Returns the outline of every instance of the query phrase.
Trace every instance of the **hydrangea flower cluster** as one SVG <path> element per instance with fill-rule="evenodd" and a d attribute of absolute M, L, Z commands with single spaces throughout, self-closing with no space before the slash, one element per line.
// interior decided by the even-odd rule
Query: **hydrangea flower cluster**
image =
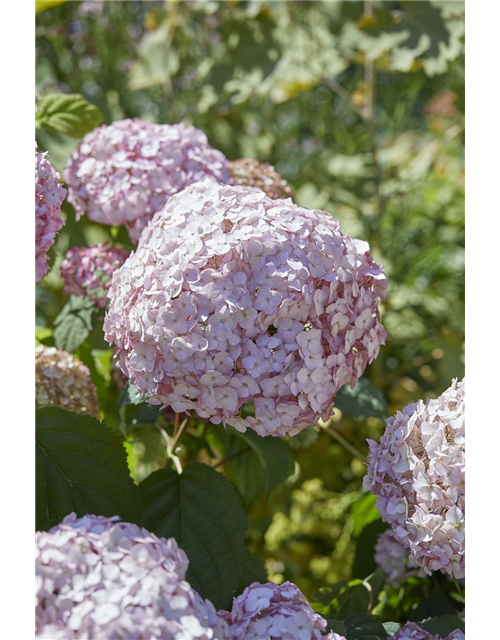
<path fill-rule="evenodd" d="M 99 420 L 99 409 L 96 389 L 91 379 L 89 369 L 71 354 L 59 349 L 41 344 L 36 347 L 35 356 L 36 400 L 36 407 L 55 406 L 63 408 L 73 412 L 92 416 Z"/>
<path fill-rule="evenodd" d="M 443 639 L 440 635 L 435 635 L 427 631 L 422 629 L 419 625 L 414 622 L 408 622 L 392 636 L 390 640 L 465 640 L 465 634 L 461 631 L 457 629 Z"/>
<path fill-rule="evenodd" d="M 54 242 L 56 235 L 64 225 L 61 215 L 61 205 L 66 195 L 66 191 L 59 182 L 60 176 L 53 167 L 47 157 L 47 153 L 39 153 L 35 150 L 35 280 L 37 284 L 43 279 L 49 270 L 47 253 Z"/>
<path fill-rule="evenodd" d="M 328 624 L 326 620 L 312 609 L 297 586 L 289 581 L 279 585 L 270 582 L 263 584 L 255 582 L 246 588 L 240 596 L 234 598 L 231 612 L 222 610 L 217 613 L 229 624 L 229 640 L 262 640 L 269 637 L 284 640 L 321 640 Z M 338 640 L 333 636 L 328 636 L 328 640 Z"/>
<path fill-rule="evenodd" d="M 61 266 L 61 276 L 64 282 L 64 291 L 66 295 L 86 296 L 100 308 L 104 308 L 108 304 L 107 293 L 113 273 L 124 263 L 130 253 L 121 247 L 113 246 L 108 242 L 87 247 L 79 247 L 69 250 Z"/>
<path fill-rule="evenodd" d="M 379 535 L 377 543 L 375 547 L 375 560 L 377 564 L 381 569 L 387 582 L 396 588 L 404 584 L 409 577 L 414 576 L 422 577 L 426 574 L 409 560 L 409 549 L 395 539 L 392 530 L 388 530 Z"/>
<path fill-rule="evenodd" d="M 208 177 L 221 182 L 230 182 L 228 164 L 223 154 L 209 145 L 206 135 L 201 131 L 191 126 L 154 124 L 135 119 L 128 119 L 102 126 L 87 134 L 70 158 L 64 174 L 69 190 L 68 200 L 74 205 L 78 217 L 87 212 L 90 219 L 96 222 L 109 225 L 125 224 L 132 240 L 137 241 L 142 231 L 154 214 L 162 208 L 170 196 L 182 190 L 189 184 Z"/>
<path fill-rule="evenodd" d="M 368 244 L 341 234 L 338 223 L 324 212 L 304 209 L 287 200 L 273 200 L 255 188 L 222 185 L 208 180 L 194 184 L 172 198 L 145 229 L 137 250 L 114 275 L 108 294 L 110 302 L 104 325 L 106 339 L 117 347 L 120 368 L 141 392 L 150 394 L 149 402 L 171 407 L 176 413 L 195 411 L 201 417 L 245 431 L 249 426 L 260 435 L 295 435 L 321 417 L 329 419 L 337 391 L 345 384 L 355 385 L 368 363 L 375 359 L 386 334 L 379 320 L 378 298 L 384 299 L 387 281 L 382 269 L 370 257 Z M 241 416 L 242 406 L 253 402 L 255 415 Z"/>
<path fill-rule="evenodd" d="M 235 161 L 229 161 L 229 170 L 233 184 L 258 188 L 265 192 L 271 199 L 284 199 L 293 197 L 293 192 L 289 184 L 276 171 L 273 166 L 267 163 L 261 163 L 254 159 L 247 158 L 243 158 Z"/>
<path fill-rule="evenodd" d="M 189 559 L 173 539 L 160 538 L 146 530 L 130 523 L 118 522 L 119 518 L 88 515 L 78 519 L 73 512 L 48 532 L 36 533 L 37 556 L 36 561 L 36 622 L 37 638 L 57 638 L 87 640 L 98 638 L 137 640 L 226 640 L 227 630 L 225 623 L 219 619 L 212 604 L 199 596 L 185 579 Z"/>
<path fill-rule="evenodd" d="M 451 386 L 438 399 L 410 404 L 387 421 L 387 426 L 379 444 L 369 439 L 370 459 L 363 486 L 377 496 L 377 507 L 383 519 L 391 525 L 396 539 L 410 549 L 410 561 L 422 567 L 428 574 L 438 570 L 458 579 L 465 577 L 465 380 L 459 382 L 454 378 Z"/>

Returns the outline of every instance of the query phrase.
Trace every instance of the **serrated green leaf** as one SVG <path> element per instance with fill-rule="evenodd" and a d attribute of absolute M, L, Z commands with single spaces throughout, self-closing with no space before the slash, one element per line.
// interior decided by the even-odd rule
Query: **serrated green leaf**
<path fill-rule="evenodd" d="M 90 334 L 92 330 L 92 322 L 93 316 L 97 309 L 93 302 L 82 296 L 70 296 L 68 301 L 59 314 L 54 322 L 54 340 L 56 346 L 70 353 L 77 351 L 80 346 Z"/>
<path fill-rule="evenodd" d="M 357 614 L 349 617 L 345 620 L 346 632 L 346 636 L 347 640 L 385 640 L 388 636 L 388 634 L 381 622 L 376 618 L 369 614 Z"/>
<path fill-rule="evenodd" d="M 225 435 L 224 456 L 234 455 L 246 449 L 250 449 L 236 458 L 225 463 L 224 468 L 225 472 L 235 485 L 246 504 L 250 503 L 259 496 L 268 494 L 272 489 L 287 478 L 293 471 L 293 458 L 289 446 L 283 439 L 270 436 L 261 437 L 252 431 L 248 430 L 243 434 L 234 429 L 228 428 Z"/>
<path fill-rule="evenodd" d="M 162 469 L 154 473 L 141 483 L 140 487 L 145 513 L 145 526 L 159 536 L 174 537 L 187 554 L 190 562 L 187 578 L 192 585 L 203 597 L 211 600 L 217 608 L 229 606 L 238 584 L 240 564 L 246 549 L 244 544 L 246 523 L 245 514 L 238 495 L 224 476 L 205 464 L 193 462 L 186 465 L 181 475 L 170 469 Z"/>
<path fill-rule="evenodd" d="M 327 619 L 327 628 L 328 632 L 332 632 L 341 635 L 345 636 L 347 632 L 344 622 L 339 620 Z"/>
<path fill-rule="evenodd" d="M 96 106 L 90 103 L 80 94 L 49 94 L 38 98 L 36 106 L 35 124 L 37 128 L 61 133 L 76 138 L 80 138 L 97 127 L 102 121 L 102 114 Z"/>
<path fill-rule="evenodd" d="M 346 415 L 357 418 L 375 417 L 381 420 L 386 420 L 388 413 L 388 405 L 381 391 L 377 389 L 365 378 L 361 378 L 354 389 L 346 385 L 340 389 L 336 397 L 335 404 Z"/>
<path fill-rule="evenodd" d="M 119 515 L 124 521 L 139 522 L 141 510 L 139 490 L 130 477 L 126 460 L 126 453 L 119 436 L 92 417 L 79 415 L 59 408 L 44 408 L 36 411 L 36 530 L 46 530 L 60 522 L 65 516 L 74 511 L 79 516 L 90 514 L 109 516 Z"/>

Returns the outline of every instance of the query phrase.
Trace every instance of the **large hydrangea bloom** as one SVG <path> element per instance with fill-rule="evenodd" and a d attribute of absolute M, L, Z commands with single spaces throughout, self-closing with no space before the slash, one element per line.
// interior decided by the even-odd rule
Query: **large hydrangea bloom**
<path fill-rule="evenodd" d="M 229 182 L 228 164 L 223 154 L 209 145 L 206 135 L 201 131 L 191 126 L 154 124 L 135 119 L 128 119 L 101 126 L 87 135 L 71 156 L 64 174 L 69 190 L 68 200 L 74 205 L 78 217 L 87 212 L 90 219 L 103 224 L 114 225 L 125 224 L 132 239 L 137 242 L 142 231 L 154 214 L 162 208 L 168 198 L 192 183 L 207 177 L 223 182 Z"/>
<path fill-rule="evenodd" d="M 256 582 L 247 587 L 240 596 L 234 598 L 231 612 L 220 610 L 219 614 L 229 625 L 229 640 L 262 640 L 270 637 L 282 640 L 321 640 L 328 624 L 323 617 L 315 612 L 305 599 L 302 593 L 295 584 L 288 582 L 278 585 L 270 582 L 263 584 Z"/>
<path fill-rule="evenodd" d="M 35 280 L 38 284 L 45 276 L 49 270 L 47 253 L 54 242 L 56 235 L 64 225 L 61 215 L 61 205 L 66 195 L 66 191 L 59 182 L 60 176 L 52 166 L 47 157 L 47 153 L 39 153 L 35 150 L 35 276 Z"/>
<path fill-rule="evenodd" d="M 409 560 L 410 553 L 408 548 L 395 539 L 392 530 L 388 530 L 379 535 L 375 548 L 375 554 L 374 558 L 376 563 L 383 573 L 387 582 L 396 588 L 400 587 L 411 576 L 423 577 L 426 574 Z"/>
<path fill-rule="evenodd" d="M 87 247 L 76 247 L 67 252 L 65 259 L 61 265 L 61 276 L 64 282 L 64 291 L 66 295 L 86 296 L 100 308 L 104 308 L 108 304 L 107 291 L 111 283 L 111 278 L 113 274 L 125 261 L 128 256 L 129 252 L 120 247 L 114 246 L 108 242 Z"/>
<path fill-rule="evenodd" d="M 276 171 L 273 166 L 267 163 L 261 163 L 254 159 L 246 158 L 242 158 L 235 161 L 229 161 L 229 170 L 233 184 L 237 185 L 254 187 L 260 189 L 273 199 L 283 199 L 293 197 L 293 192 L 290 186 Z"/>
<path fill-rule="evenodd" d="M 150 394 L 149 402 L 170 406 L 177 412 L 196 411 L 200 417 L 231 425 L 244 432 L 248 426 L 261 435 L 295 435 L 318 419 L 330 417 L 336 393 L 345 384 L 355 385 L 368 363 L 377 356 L 386 334 L 379 320 L 378 298 L 384 298 L 387 281 L 383 271 L 370 257 L 368 244 L 342 234 L 336 221 L 323 211 L 310 211 L 293 204 L 290 200 L 272 200 L 260 190 L 205 181 L 192 185 L 169 200 L 144 231 L 137 250 L 115 274 L 108 295 L 111 300 L 104 326 L 106 339 L 117 346 L 120 368 L 141 392 Z M 243 405 L 254 402 L 255 415 L 242 416 Z"/>
<path fill-rule="evenodd" d="M 212 604 L 199 596 L 185 579 L 188 563 L 187 557 L 174 540 L 161 538 L 134 524 L 119 522 L 117 517 L 109 518 L 91 515 L 78 519 L 73 513 L 48 532 L 36 533 L 37 556 L 36 561 L 36 622 L 37 638 L 92 640 L 102 638 L 108 640 L 226 640 L 228 627 L 218 617 Z"/>
<path fill-rule="evenodd" d="M 40 344 L 36 347 L 35 356 L 36 402 L 36 407 L 54 406 L 63 408 L 76 413 L 93 416 L 99 420 L 99 411 L 96 387 L 91 380 L 89 368 L 71 354 L 61 349 Z"/>
<path fill-rule="evenodd" d="M 370 460 L 363 486 L 377 495 L 377 507 L 383 519 L 391 525 L 396 539 L 410 549 L 410 561 L 422 567 L 428 574 L 438 570 L 455 578 L 463 578 L 465 574 L 465 383 L 454 379 L 451 386 L 437 399 L 409 405 L 387 421 L 386 429 L 379 444 L 370 440 Z"/>

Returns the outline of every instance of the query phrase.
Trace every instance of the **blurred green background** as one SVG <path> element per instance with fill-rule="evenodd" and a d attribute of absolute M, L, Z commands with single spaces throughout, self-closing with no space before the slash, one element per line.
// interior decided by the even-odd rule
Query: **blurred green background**
<path fill-rule="evenodd" d="M 381 316 L 388 335 L 385 348 L 364 375 L 386 398 L 389 414 L 418 398 L 437 397 L 455 377 L 463 377 L 464 303 L 464 4 L 460 2 L 297 2 L 101 1 L 36 3 L 57 5 L 36 14 L 36 93 L 80 93 L 100 108 L 106 123 L 131 116 L 162 123 L 191 123 L 205 131 L 211 144 L 233 159 L 245 156 L 269 162 L 292 184 L 298 205 L 326 210 L 340 221 L 343 232 L 369 241 L 375 260 L 384 265 L 390 286 Z M 353 506 L 359 503 L 364 466 L 325 432 L 311 430 L 293 440 L 296 468 L 284 486 L 250 503 L 250 546 L 267 560 L 268 576 L 275 581 L 294 580 L 309 597 L 317 588 L 352 576 L 359 526 Z M 76 223 L 73 209 L 66 202 L 64 212 L 67 222 L 51 251 L 54 268 L 37 289 L 37 329 L 40 340 L 51 343 L 51 324 L 65 302 L 57 267 L 68 248 L 112 238 L 128 246 L 126 233 L 82 220 Z M 77 354 L 90 365 L 104 414 L 114 415 L 117 390 L 109 374 L 110 351 L 98 335 Z M 367 454 L 366 437 L 379 438 L 384 424 L 377 416 L 352 418 L 336 411 L 335 428 L 363 454 Z M 60 172 L 78 140 L 40 130 L 36 140 Z M 136 455 L 148 471 L 165 463 L 153 433 L 150 447 Z M 363 519 L 376 519 L 372 502 L 365 497 Z"/>

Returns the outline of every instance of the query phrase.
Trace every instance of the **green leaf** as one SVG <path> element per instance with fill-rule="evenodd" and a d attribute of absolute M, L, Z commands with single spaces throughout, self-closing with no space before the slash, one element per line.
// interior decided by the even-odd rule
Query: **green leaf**
<path fill-rule="evenodd" d="M 80 138 L 97 127 L 102 121 L 102 114 L 96 106 L 90 103 L 80 94 L 49 94 L 38 98 L 36 105 L 35 124 L 37 128 L 49 131 L 55 131 L 76 138 Z"/>
<path fill-rule="evenodd" d="M 376 496 L 371 493 L 365 493 L 365 495 L 355 502 L 351 510 L 351 516 L 353 519 L 353 534 L 356 538 L 369 523 L 382 519 L 376 507 Z"/>
<path fill-rule="evenodd" d="M 392 622 L 387 622 L 382 624 L 385 630 L 388 634 L 392 636 L 394 634 L 401 628 L 401 624 L 400 623 Z"/>
<path fill-rule="evenodd" d="M 328 624 L 327 627 L 328 632 L 332 632 L 341 635 L 345 636 L 347 632 L 344 622 L 339 620 L 327 619 Z"/>
<path fill-rule="evenodd" d="M 148 395 L 142 394 L 129 380 L 125 386 L 120 393 L 117 403 L 117 409 L 119 410 L 123 407 L 129 405 L 138 405 L 143 403 L 147 399 Z"/>
<path fill-rule="evenodd" d="M 347 640 L 384 640 L 388 638 L 388 634 L 381 622 L 376 618 L 369 614 L 357 614 L 349 617 L 345 620 L 346 632 L 346 636 Z"/>
<path fill-rule="evenodd" d="M 244 544 L 246 523 L 245 514 L 238 495 L 224 476 L 205 464 L 193 462 L 186 465 L 181 476 L 171 469 L 162 469 L 152 474 L 140 484 L 145 512 L 145 526 L 159 536 L 174 537 L 187 554 L 190 562 L 187 578 L 192 585 L 203 597 L 211 600 L 218 609 L 229 606 L 239 581 L 239 571 L 246 548 Z"/>
<path fill-rule="evenodd" d="M 68 301 L 54 321 L 54 338 L 56 347 L 60 348 L 70 353 L 77 351 L 80 346 L 90 334 L 92 330 L 92 322 L 93 314 L 97 309 L 93 302 L 82 296 L 70 296 Z"/>
<path fill-rule="evenodd" d="M 465 632 L 465 623 L 458 616 L 452 615 L 447 615 L 445 616 L 434 617 L 418 623 L 421 627 L 430 633 L 438 635 L 444 638 L 445 637 L 457 629 Z"/>
<path fill-rule="evenodd" d="M 125 449 L 119 436 L 93 418 L 73 413 L 57 408 L 44 408 L 36 411 L 36 530 L 46 530 L 57 524 L 69 513 L 74 512 L 79 516 L 90 514 L 109 516 L 119 515 L 124 521 L 135 522 L 139 521 L 141 509 L 139 490 L 130 477 L 127 466 Z"/>
<path fill-rule="evenodd" d="M 372 601 L 371 586 L 365 581 L 356 579 L 349 581 L 342 581 L 331 586 L 320 589 L 315 595 L 315 601 L 311 603 L 315 611 L 316 611 L 328 619 L 342 619 L 350 615 L 368 612 L 372 605 Z"/>
<path fill-rule="evenodd" d="M 276 438 L 271 436 L 261 437 L 251 430 L 241 433 L 234 429 L 228 428 L 225 435 L 224 456 L 235 455 L 241 451 L 249 449 L 233 460 L 224 463 L 224 469 L 227 476 L 236 486 L 245 503 L 248 504 L 261 495 L 266 495 L 277 485 L 285 480 L 293 471 L 293 458 L 288 444 L 281 438 Z"/>
<path fill-rule="evenodd" d="M 380 534 L 387 530 L 388 525 L 380 520 L 376 520 L 365 527 L 359 536 L 356 543 L 356 550 L 351 573 L 351 577 L 364 579 L 375 571 L 377 567 L 374 557 L 376 543 Z"/>
<path fill-rule="evenodd" d="M 456 609 L 451 600 L 438 583 L 429 596 L 429 597 L 422 601 L 418 606 L 409 616 L 410 620 L 418 622 L 430 618 L 450 614 L 452 615 L 456 613 Z"/>
<path fill-rule="evenodd" d="M 240 558 L 239 573 L 239 579 L 236 591 L 236 595 L 242 593 L 245 588 L 254 582 L 265 583 L 267 580 L 267 572 L 264 561 L 257 555 L 246 549 Z"/>
<path fill-rule="evenodd" d="M 361 378 L 353 390 L 348 386 L 342 387 L 337 394 L 335 404 L 345 414 L 356 418 L 375 417 L 385 421 L 388 414 L 388 405 L 381 391 L 377 389 L 365 378 Z"/>
<path fill-rule="evenodd" d="M 58 6 L 65 3 L 68 0 L 35 0 L 35 15 L 43 11 L 52 7 Z"/>

